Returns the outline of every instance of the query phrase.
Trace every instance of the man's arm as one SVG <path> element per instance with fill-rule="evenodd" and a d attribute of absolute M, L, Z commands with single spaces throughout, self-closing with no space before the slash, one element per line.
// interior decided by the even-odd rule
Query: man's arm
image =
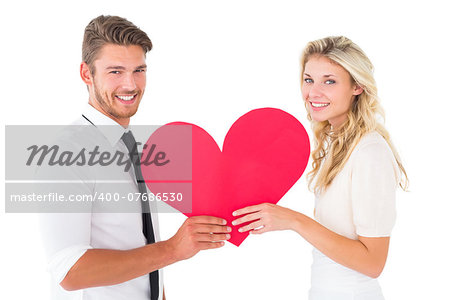
<path fill-rule="evenodd" d="M 89 249 L 84 254 L 72 267 L 60 284 L 65 290 L 77 290 L 92 287 L 112 285 L 121 283 L 144 275 L 178 261 L 190 258 L 202 250 L 218 248 L 224 246 L 224 241 L 229 239 L 231 228 L 226 226 L 226 221 L 219 218 L 207 216 L 198 216 L 189 218 L 185 221 L 176 234 L 168 240 L 159 242 L 134 249 L 126 250 Z"/>

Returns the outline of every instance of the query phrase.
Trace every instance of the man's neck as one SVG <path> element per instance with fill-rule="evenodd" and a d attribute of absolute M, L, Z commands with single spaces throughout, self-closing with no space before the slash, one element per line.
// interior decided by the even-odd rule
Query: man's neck
<path fill-rule="evenodd" d="M 93 102 L 90 98 L 88 104 L 90 105 L 95 109 L 100 112 L 104 115 L 111 119 L 120 125 L 124 128 L 126 128 L 128 127 L 130 122 L 130 118 L 117 118 L 109 114 L 100 106 L 94 101 Z"/>

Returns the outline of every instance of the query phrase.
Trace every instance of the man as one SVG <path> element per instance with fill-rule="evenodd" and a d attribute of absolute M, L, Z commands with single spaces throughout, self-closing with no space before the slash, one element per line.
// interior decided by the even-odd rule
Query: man
<path fill-rule="evenodd" d="M 226 221 L 217 217 L 201 216 L 188 218 L 173 237 L 166 241 L 159 241 L 157 216 L 151 207 L 151 213 L 146 220 L 141 213 L 88 213 L 46 214 L 42 216 L 42 229 L 49 259 L 49 269 L 54 279 L 60 285 L 53 288 L 53 297 L 58 300 L 65 299 L 164 299 L 162 285 L 158 270 L 175 262 L 189 258 L 202 250 L 222 247 L 229 236 L 230 228 L 226 226 Z M 99 16 L 91 21 L 86 28 L 83 43 L 80 74 L 89 91 L 89 104 L 77 124 L 81 124 L 97 128 L 102 142 L 113 151 L 118 150 L 127 151 L 128 146 L 124 136 L 129 133 L 128 126 L 131 118 L 136 112 L 145 90 L 147 66 L 145 60 L 147 52 L 151 50 L 152 44 L 146 33 L 127 20 L 116 16 Z M 108 191 L 99 178 L 92 178 L 92 174 L 82 173 L 67 175 L 83 181 L 83 193 L 99 193 Z M 141 173 L 135 164 L 130 172 L 117 171 L 125 178 L 131 178 L 135 183 L 126 187 L 130 193 L 137 193 L 142 189 L 136 182 Z M 111 133 L 104 132 L 100 125 L 110 125 L 116 130 Z M 151 232 L 143 233 L 148 227 Z"/>

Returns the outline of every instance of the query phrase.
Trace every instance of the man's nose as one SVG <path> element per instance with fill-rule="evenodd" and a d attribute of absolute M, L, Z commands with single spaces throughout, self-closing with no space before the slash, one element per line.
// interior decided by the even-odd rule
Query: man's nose
<path fill-rule="evenodd" d="M 136 84 L 135 80 L 134 75 L 133 73 L 127 73 L 123 78 L 122 83 L 122 87 L 124 90 L 133 91 L 136 89 Z"/>

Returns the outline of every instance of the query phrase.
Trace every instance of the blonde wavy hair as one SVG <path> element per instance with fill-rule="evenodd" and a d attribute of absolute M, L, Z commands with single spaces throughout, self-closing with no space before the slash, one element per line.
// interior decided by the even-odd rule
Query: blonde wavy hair
<path fill-rule="evenodd" d="M 312 170 L 308 174 L 308 187 L 316 192 L 324 191 L 343 168 L 354 148 L 365 134 L 374 131 L 378 132 L 386 141 L 392 150 L 401 173 L 400 185 L 402 189 L 407 190 L 408 178 L 399 156 L 391 140 L 388 132 L 383 125 L 384 119 L 384 112 L 379 102 L 375 80 L 373 74 L 373 65 L 360 47 L 344 36 L 329 37 L 309 42 L 303 51 L 301 58 L 301 86 L 304 82 L 304 73 L 305 65 L 312 56 L 322 56 L 343 67 L 350 75 L 354 83 L 363 89 L 362 93 L 355 98 L 347 115 L 347 120 L 337 128 L 333 128 L 328 121 L 317 122 L 313 120 L 308 111 L 308 118 L 311 122 L 314 138 L 314 149 L 312 153 Z M 378 118 L 382 118 L 381 123 Z"/>

